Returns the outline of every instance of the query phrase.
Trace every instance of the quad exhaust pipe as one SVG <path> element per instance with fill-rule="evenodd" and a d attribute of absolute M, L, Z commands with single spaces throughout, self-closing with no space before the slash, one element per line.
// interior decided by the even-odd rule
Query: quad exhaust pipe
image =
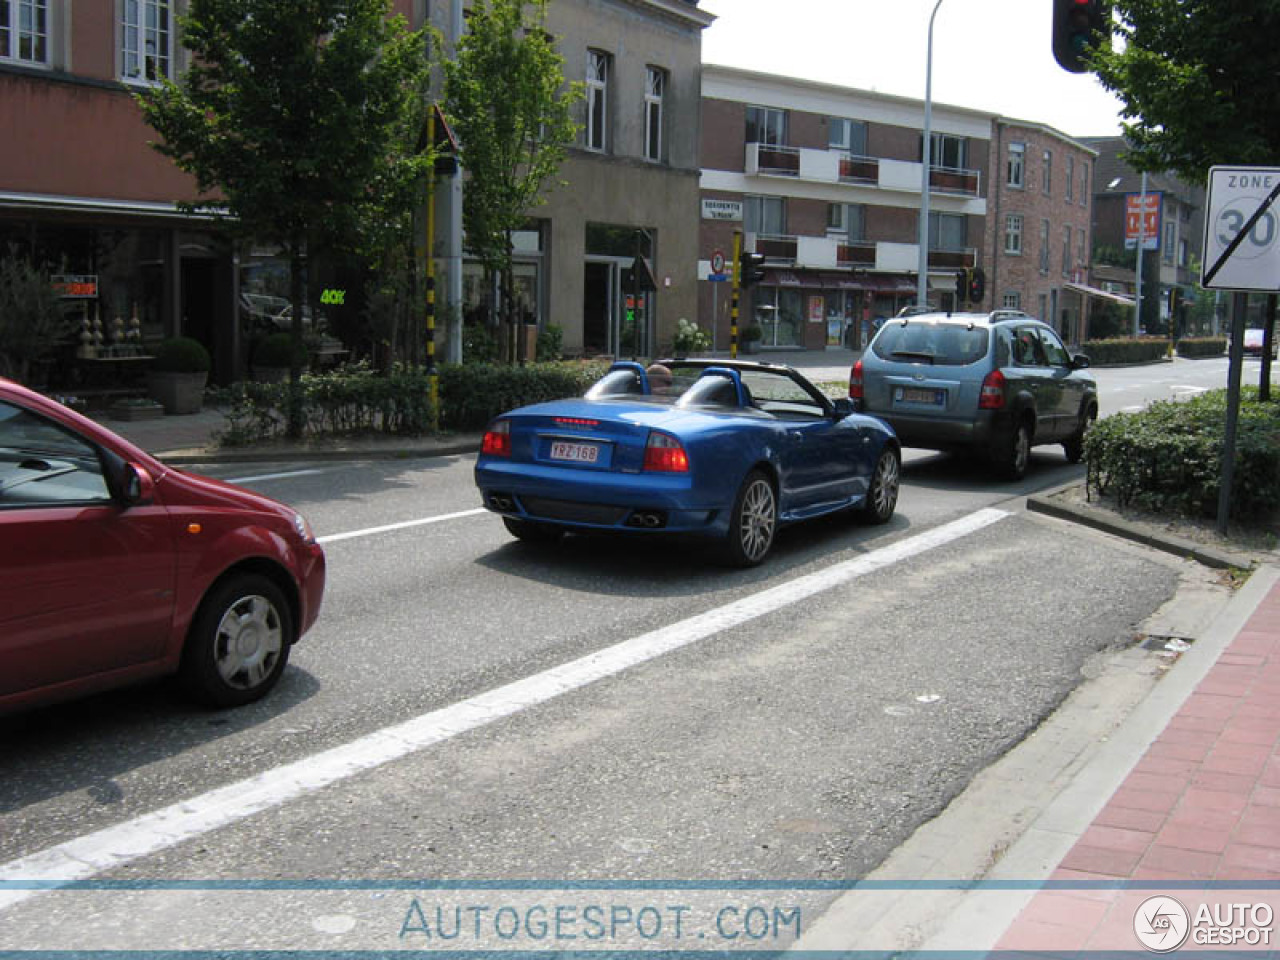
<path fill-rule="evenodd" d="M 495 493 L 490 495 L 489 500 L 490 506 L 495 510 L 501 512 L 516 512 L 516 505 L 513 496 L 506 494 Z"/>

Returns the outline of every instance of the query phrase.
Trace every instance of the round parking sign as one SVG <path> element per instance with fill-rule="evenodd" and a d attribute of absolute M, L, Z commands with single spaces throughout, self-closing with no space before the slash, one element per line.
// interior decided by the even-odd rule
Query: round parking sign
<path fill-rule="evenodd" d="M 710 263 L 712 273 L 716 274 L 720 274 L 724 272 L 725 262 L 725 258 L 723 252 L 718 249 L 713 252 Z"/>

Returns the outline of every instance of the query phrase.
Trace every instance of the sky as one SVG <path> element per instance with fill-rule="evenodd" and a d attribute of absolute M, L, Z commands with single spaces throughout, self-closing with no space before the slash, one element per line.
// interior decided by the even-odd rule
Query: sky
<path fill-rule="evenodd" d="M 700 0 L 699 8 L 719 18 L 703 34 L 703 62 L 921 99 L 925 96 L 929 19 L 937 0 Z M 1051 0 L 941 0 L 933 30 L 932 101 L 987 111 L 1020 120 L 1044 123 L 1072 137 L 1119 135 L 1121 103 L 1090 74 L 1071 74 L 1058 67 L 1051 50 Z"/>

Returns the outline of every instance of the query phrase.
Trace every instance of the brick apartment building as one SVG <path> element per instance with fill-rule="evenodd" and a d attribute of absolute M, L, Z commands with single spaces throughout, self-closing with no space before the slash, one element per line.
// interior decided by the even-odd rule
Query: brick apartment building
<path fill-rule="evenodd" d="M 990 229 L 986 238 L 987 285 L 992 306 L 1023 310 L 1053 325 L 1068 343 L 1081 343 L 1087 336 L 1087 321 L 1090 302 L 1113 296 L 1089 283 L 1095 150 L 1043 124 L 996 117 L 993 123 L 993 149 L 989 191 Z"/>
<path fill-rule="evenodd" d="M 234 277 L 232 248 L 206 218 L 185 215 L 178 202 L 197 198 L 194 182 L 147 144 L 155 137 L 131 96 L 163 76 L 174 76 L 186 65 L 174 23 L 175 4 L 166 0 L 72 2 L 68 0 L 0 0 L 0 127 L 7 132 L 6 147 L 0 151 L 0 249 L 12 244 L 65 273 L 93 280 L 77 286 L 67 308 L 103 324 L 109 344 L 115 318 L 138 318 L 144 338 L 153 339 L 182 332 L 203 341 L 214 353 L 215 377 L 226 378 L 234 372 L 236 343 L 219 328 L 234 328 Z"/>
<path fill-rule="evenodd" d="M 0 248 L 12 244 L 70 275 L 94 280 L 74 286 L 78 297 L 67 306 L 102 325 L 110 348 L 115 318 L 136 319 L 146 342 L 181 333 L 202 341 L 213 353 L 215 382 L 245 376 L 248 346 L 239 321 L 247 308 L 276 300 L 288 290 L 287 267 L 270 248 L 234 247 L 210 217 L 185 215 L 179 203 L 197 199 L 194 182 L 148 144 L 157 136 L 145 123 L 132 95 L 166 77 L 178 79 L 187 63 L 177 24 L 188 0 L 0 0 L 0 124 L 12 136 L 0 156 Z M 700 107 L 701 32 L 714 19 L 691 0 L 553 0 L 548 23 L 565 59 L 566 78 L 586 84 L 587 98 L 580 108 L 583 130 L 547 200 L 517 239 L 517 285 L 526 317 L 539 324 L 559 323 L 567 351 L 608 353 L 669 342 L 677 317 L 695 315 L 697 290 L 698 127 Z M 471 307 L 488 299 L 476 266 L 445 258 L 439 250 L 438 289 L 450 290 L 448 270 L 458 270 Z M 392 9 L 416 28 L 430 19 L 441 27 L 451 5 L 423 0 L 394 0 Z M 642 291 L 638 311 L 632 300 L 636 254 L 644 257 L 657 289 Z M 640 318 L 639 338 L 622 343 L 628 310 Z M 346 312 L 362 309 L 348 299 Z"/>
<path fill-rule="evenodd" d="M 1194 301 L 1199 277 L 1198 268 L 1203 256 L 1205 191 L 1202 186 L 1190 184 L 1171 174 L 1160 173 L 1147 176 L 1148 195 L 1158 197 L 1159 211 L 1154 250 L 1148 250 L 1144 260 L 1144 288 L 1149 296 L 1153 290 L 1159 303 L 1153 312 L 1163 328 L 1168 329 L 1171 317 L 1175 335 L 1183 329 L 1185 305 Z M 1142 176 L 1120 158 L 1127 145 L 1122 137 L 1087 138 L 1082 141 L 1098 152 L 1093 183 L 1095 245 L 1118 251 L 1125 247 L 1125 214 L 1127 197 L 1142 192 Z M 1136 271 L 1112 265 L 1106 272 L 1111 282 L 1132 293 Z"/>
<path fill-rule="evenodd" d="M 766 277 L 740 304 L 740 325 L 759 324 L 767 346 L 816 349 L 843 342 L 857 347 L 865 343 L 876 318 L 888 317 L 915 300 L 922 177 L 923 102 L 795 79 L 709 65 L 703 68 L 701 276 L 706 277 L 715 251 L 731 259 L 734 230 L 744 231 L 746 247 L 766 256 Z M 983 265 L 988 205 L 987 190 L 992 114 L 934 103 L 928 290 L 930 301 L 944 308 L 954 307 L 956 271 Z M 728 285 L 704 280 L 699 301 L 699 324 L 715 331 L 717 346 L 727 346 L 729 333 Z"/>

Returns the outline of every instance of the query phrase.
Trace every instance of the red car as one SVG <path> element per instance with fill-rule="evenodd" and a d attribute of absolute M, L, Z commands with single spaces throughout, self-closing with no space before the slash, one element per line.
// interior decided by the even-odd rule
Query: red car
<path fill-rule="evenodd" d="M 191 694 L 208 705 L 222 707 L 245 704 L 264 696 L 280 679 L 293 643 L 314 624 L 320 608 L 326 575 L 325 557 L 306 520 L 288 506 L 233 485 L 172 469 L 92 420 L 13 382 L 0 378 L 0 713 L 71 698 L 157 676 L 177 673 Z"/>

